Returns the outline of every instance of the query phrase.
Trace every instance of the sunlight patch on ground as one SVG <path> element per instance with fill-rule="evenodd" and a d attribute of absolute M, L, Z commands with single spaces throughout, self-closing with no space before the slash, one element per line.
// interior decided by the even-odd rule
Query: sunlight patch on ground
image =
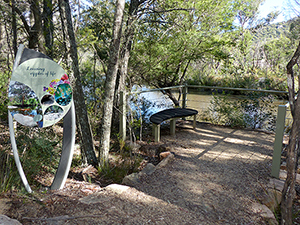
<path fill-rule="evenodd" d="M 225 137 L 223 136 L 218 135 L 214 134 L 211 134 L 201 133 L 201 137 L 202 136 L 213 138 L 216 138 L 221 139 Z"/>
<path fill-rule="evenodd" d="M 231 138 L 226 138 L 225 137 L 224 142 L 227 142 L 235 144 L 245 144 L 250 141 L 241 140 L 243 139 Z"/>
<path fill-rule="evenodd" d="M 272 157 L 270 156 L 255 152 L 250 151 L 248 150 L 244 150 L 233 148 L 229 148 L 227 149 L 223 147 L 216 147 L 213 149 L 205 153 L 205 157 L 210 158 L 208 159 L 212 161 L 217 160 L 228 160 L 235 159 L 240 160 L 246 162 L 251 162 L 256 163 L 259 161 L 264 161 L 267 159 L 271 159 Z"/>
<path fill-rule="evenodd" d="M 255 153 L 251 155 L 249 159 L 249 161 L 254 163 L 258 161 L 264 161 L 268 159 L 271 160 L 272 158 L 271 156 L 262 154 L 260 153 Z"/>
<path fill-rule="evenodd" d="M 216 140 L 212 140 L 202 139 L 200 140 L 191 141 L 191 143 L 194 143 L 198 146 L 203 146 L 201 145 L 205 146 L 209 146 L 214 144 L 218 142 Z"/>

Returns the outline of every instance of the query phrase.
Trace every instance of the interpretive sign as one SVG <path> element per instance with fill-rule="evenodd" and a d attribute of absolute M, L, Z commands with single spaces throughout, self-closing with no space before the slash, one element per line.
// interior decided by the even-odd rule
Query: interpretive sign
<path fill-rule="evenodd" d="M 63 187 L 70 169 L 75 141 L 75 111 L 72 96 L 72 90 L 68 76 L 64 70 L 55 62 L 47 56 L 33 50 L 27 49 L 20 45 L 15 59 L 13 71 L 9 85 L 9 91 L 8 95 L 9 101 L 8 105 L 10 134 L 11 142 L 16 165 L 24 185 L 28 192 L 32 192 L 28 183 L 19 158 L 14 131 L 13 119 L 23 125 L 33 127 L 47 127 L 57 123 L 60 119 L 64 118 L 63 124 L 64 128 L 63 133 L 63 140 L 61 157 L 57 171 L 50 189 L 59 189 Z"/>
<path fill-rule="evenodd" d="M 72 91 L 68 77 L 63 69 L 58 64 L 51 60 L 46 58 L 34 58 L 26 61 L 19 65 L 13 72 L 9 86 L 9 105 L 8 107 L 10 112 L 16 121 L 23 125 L 28 126 L 48 127 L 59 121 L 62 117 L 63 118 L 70 108 L 72 99 Z"/>

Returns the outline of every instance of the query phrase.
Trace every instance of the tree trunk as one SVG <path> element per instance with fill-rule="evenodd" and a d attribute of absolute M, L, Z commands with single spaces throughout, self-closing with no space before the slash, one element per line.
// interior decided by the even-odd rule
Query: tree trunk
<path fill-rule="evenodd" d="M 12 0 L 11 5 L 12 3 L 12 23 L 13 39 L 13 44 L 14 56 L 16 56 L 18 48 L 17 45 L 17 30 L 16 15 L 15 6 L 15 2 L 16 1 Z"/>
<path fill-rule="evenodd" d="M 53 14 L 52 10 L 53 10 L 52 0 L 44 0 L 43 5 L 43 21 L 44 19 L 43 27 L 45 42 L 46 52 L 48 56 L 52 58 L 53 56 L 53 33 L 54 29 L 53 20 Z"/>
<path fill-rule="evenodd" d="M 295 189 L 296 178 L 297 170 L 296 170 L 298 162 L 299 140 L 300 136 L 300 102 L 300 98 L 298 98 L 295 104 L 296 115 L 299 115 L 293 117 L 293 122 L 291 132 L 289 138 L 289 144 L 287 148 L 287 157 L 286 161 L 287 167 L 287 176 L 282 193 L 282 197 L 281 208 L 282 217 L 281 224 L 292 225 L 293 223 L 293 204 L 296 192 Z"/>
<path fill-rule="evenodd" d="M 45 49 L 44 46 L 45 41 L 44 40 L 42 33 L 42 17 L 39 4 L 39 0 L 31 0 L 30 3 L 30 9 L 33 14 L 34 21 L 34 25 L 30 28 L 29 33 L 29 48 L 32 49 L 38 48 L 41 53 L 47 54 Z"/>
<path fill-rule="evenodd" d="M 126 90 L 125 89 L 125 80 L 127 75 L 128 69 L 128 61 L 129 63 L 130 54 L 132 46 L 132 40 L 134 35 L 135 29 L 135 25 L 134 23 L 136 19 L 138 7 L 146 0 L 141 1 L 137 0 L 131 0 L 130 3 L 128 20 L 127 20 L 125 33 L 124 38 L 124 40 L 122 48 L 120 60 L 123 61 L 121 62 L 119 73 L 120 71 L 118 92 Z"/>
<path fill-rule="evenodd" d="M 281 224 L 293 225 L 293 217 L 292 213 L 293 203 L 295 196 L 295 192 L 296 170 L 298 162 L 299 141 L 300 135 L 300 100 L 299 96 L 295 102 L 295 86 L 294 82 L 295 82 L 294 76 L 293 67 L 297 62 L 299 58 L 300 54 L 300 42 L 293 56 L 287 66 L 288 85 L 289 93 L 289 100 L 292 114 L 293 118 L 293 122 L 289 139 L 289 144 L 287 148 L 287 157 L 286 161 L 287 165 L 287 176 L 282 193 L 281 206 L 281 214 L 282 212 Z"/>
<path fill-rule="evenodd" d="M 59 48 L 62 50 L 63 56 L 61 56 L 62 59 L 65 64 L 69 66 L 68 59 L 67 61 L 68 56 L 67 39 L 67 31 L 65 23 L 66 23 L 65 15 L 63 5 L 62 0 L 58 0 L 58 6 L 60 18 L 61 25 L 62 39 L 63 37 L 62 43 L 62 47 Z"/>
<path fill-rule="evenodd" d="M 121 91 L 125 91 L 125 82 L 128 72 L 128 66 L 132 44 L 132 40 L 134 35 L 135 27 L 134 23 L 136 19 L 137 11 L 139 6 L 144 1 L 135 0 L 131 0 L 130 3 L 128 17 L 126 24 L 126 28 L 123 37 L 124 35 L 124 40 L 122 44 L 122 47 L 120 51 L 120 64 L 117 76 L 114 104 L 115 108 L 119 110 L 119 105 L 120 99 L 119 99 Z M 115 110 L 113 114 L 114 118 L 114 125 L 118 124 L 118 120 L 120 111 Z"/>
<path fill-rule="evenodd" d="M 81 140 L 82 147 L 83 147 L 88 164 L 93 165 L 95 168 L 98 165 L 97 158 L 95 154 L 92 134 L 89 121 L 87 110 L 85 102 L 84 95 L 82 88 L 81 80 L 78 63 L 78 59 L 77 48 L 74 31 L 73 27 L 72 20 L 70 5 L 68 0 L 64 0 L 65 11 L 67 23 L 67 31 L 69 36 L 70 44 L 70 53 L 72 61 L 72 66 L 74 78 L 72 82 L 73 84 L 73 95 L 74 103 L 76 111 L 76 118 L 78 122 L 79 127 L 77 127 L 77 131 L 79 132 Z"/>
<path fill-rule="evenodd" d="M 180 103 L 178 99 L 175 97 L 170 89 L 166 90 L 164 90 L 163 93 L 164 94 L 168 96 L 172 101 L 174 103 L 175 107 L 180 107 Z"/>
<path fill-rule="evenodd" d="M 114 96 L 116 79 L 118 68 L 119 54 L 121 38 L 122 30 L 123 14 L 124 12 L 125 0 L 118 0 L 117 2 L 115 14 L 114 23 L 112 42 L 110 48 L 110 57 L 108 63 L 108 67 L 106 76 L 105 87 L 105 91 L 103 111 L 102 124 L 100 133 L 100 137 L 99 162 L 101 167 L 108 166 L 108 158 L 110 143 L 111 126 L 113 109 Z"/>

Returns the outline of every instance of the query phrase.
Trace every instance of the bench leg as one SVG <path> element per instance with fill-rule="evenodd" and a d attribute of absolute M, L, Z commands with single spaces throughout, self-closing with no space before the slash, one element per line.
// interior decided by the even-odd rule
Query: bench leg
<path fill-rule="evenodd" d="M 194 116 L 193 127 L 194 130 L 196 127 L 196 113 Z"/>
<path fill-rule="evenodd" d="M 159 142 L 160 140 L 160 124 L 156 125 L 158 124 L 153 124 L 153 129 L 155 140 L 155 142 Z"/>
<path fill-rule="evenodd" d="M 176 121 L 176 119 L 171 119 L 170 122 L 170 133 L 171 135 L 175 135 Z"/>

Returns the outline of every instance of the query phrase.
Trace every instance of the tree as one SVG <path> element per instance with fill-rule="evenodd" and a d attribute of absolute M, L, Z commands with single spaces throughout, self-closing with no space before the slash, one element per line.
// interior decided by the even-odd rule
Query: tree
<path fill-rule="evenodd" d="M 300 48 L 299 35 L 299 30 L 298 19 L 291 23 L 291 24 L 290 31 L 291 29 L 290 37 L 291 41 L 298 40 L 298 45 L 293 55 L 289 61 L 286 67 L 287 71 L 287 80 L 289 96 L 289 102 L 292 116 L 293 120 L 291 131 L 289 137 L 289 142 L 287 148 L 287 155 L 286 159 L 287 169 L 287 175 L 282 192 L 281 205 L 281 224 L 293 225 L 293 204 L 296 193 L 295 188 L 296 179 L 299 154 L 300 134 L 300 97 L 295 95 L 299 92 L 300 76 L 294 69 L 295 66 L 300 66 L 298 65 L 300 54 Z M 300 1 L 294 0 L 297 7 L 299 7 Z M 294 83 L 298 79 L 298 84 Z M 294 8 L 293 4 L 290 8 Z"/>
<path fill-rule="evenodd" d="M 119 82 L 118 92 L 126 90 L 125 89 L 125 80 L 127 76 L 128 72 L 128 67 L 130 56 L 130 55 L 132 48 L 132 44 L 136 29 L 137 25 L 137 21 L 139 17 L 138 12 L 139 7 L 146 2 L 148 1 L 146 0 L 131 0 L 130 3 L 127 21 L 126 24 L 126 28 L 124 34 L 124 40 L 122 46 L 121 52 L 120 59 L 122 62 L 119 69 L 119 79 L 118 84 Z"/>
<path fill-rule="evenodd" d="M 295 187 L 296 178 L 297 170 L 296 170 L 298 162 L 299 143 L 300 139 L 300 99 L 298 96 L 295 100 L 296 89 L 294 73 L 293 68 L 296 64 L 300 56 L 300 42 L 293 56 L 287 65 L 288 88 L 289 92 L 289 101 L 293 118 L 293 122 L 290 135 L 289 136 L 289 143 L 287 147 L 287 156 L 286 160 L 287 166 L 287 176 L 282 193 L 281 208 L 282 215 L 281 224 L 285 224 L 289 225 L 293 224 L 293 216 L 292 212 L 293 202 L 296 194 Z"/>
<path fill-rule="evenodd" d="M 240 25 L 240 28 L 243 30 L 250 27 L 253 27 L 253 24 L 255 24 L 256 18 L 258 14 L 258 10 L 259 6 L 264 0 L 245 1 L 241 0 L 242 1 L 237 1 L 234 3 L 238 5 L 237 6 L 235 6 L 239 8 L 237 16 L 237 19 Z"/>
<path fill-rule="evenodd" d="M 81 143 L 84 150 L 85 155 L 89 164 L 93 165 L 95 167 L 99 166 L 97 160 L 95 153 L 93 139 L 86 107 L 84 96 L 81 83 L 81 79 L 79 71 L 78 59 L 77 48 L 73 26 L 70 6 L 68 0 L 63 0 L 64 5 L 65 9 L 65 13 L 67 22 L 67 29 L 69 37 L 70 45 L 70 54 L 72 61 L 72 66 L 74 75 L 73 82 L 73 93 L 74 103 L 76 112 L 77 126 L 78 124 L 77 130 L 81 139 Z"/>
<path fill-rule="evenodd" d="M 108 156 L 110 144 L 110 138 L 113 107 L 115 85 L 118 67 L 120 46 L 122 30 L 123 16 L 125 4 L 125 0 L 118 0 L 116 6 L 114 21 L 114 25 L 112 37 L 112 41 L 110 47 L 110 52 L 109 50 L 110 55 L 108 63 L 105 85 L 105 91 L 103 113 L 102 121 L 101 125 L 100 139 L 99 162 L 101 167 L 108 166 Z"/>
<path fill-rule="evenodd" d="M 145 84 L 160 88 L 184 84 L 189 68 L 196 60 L 201 60 L 208 56 L 212 56 L 218 60 L 229 57 L 222 49 L 222 46 L 230 45 L 229 32 L 233 28 L 232 24 L 236 15 L 237 10 L 231 1 L 199 1 L 195 2 L 189 1 L 155 1 L 145 9 L 145 13 L 141 18 L 141 24 L 136 39 L 134 47 L 134 53 L 131 62 L 132 77 L 136 80 L 140 76 Z M 179 105 L 179 101 L 173 96 L 172 92 L 168 90 L 164 92 L 171 98 L 175 105 Z"/>
<path fill-rule="evenodd" d="M 46 54 L 50 57 L 52 58 L 53 56 L 53 40 L 54 42 L 53 34 L 54 30 L 53 17 L 53 5 L 52 0 L 44 0 L 43 3 L 43 32 L 45 39 Z"/>

